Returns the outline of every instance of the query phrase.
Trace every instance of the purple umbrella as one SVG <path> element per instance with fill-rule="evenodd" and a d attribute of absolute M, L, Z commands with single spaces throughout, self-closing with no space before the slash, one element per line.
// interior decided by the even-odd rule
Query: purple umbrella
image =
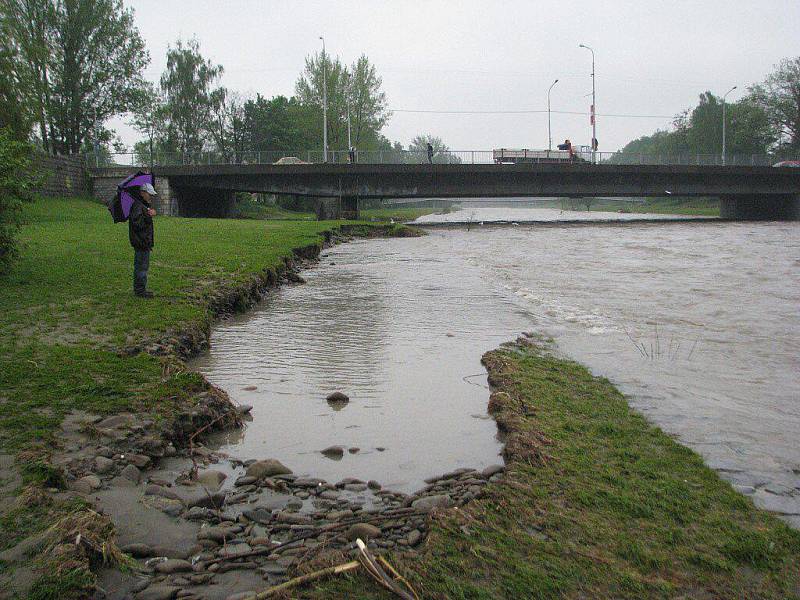
<path fill-rule="evenodd" d="M 108 207 L 113 219 L 114 223 L 123 222 L 129 218 L 130 210 L 135 200 L 132 194 L 132 188 L 137 188 L 147 183 L 155 186 L 155 178 L 153 174 L 140 171 L 131 175 L 117 185 L 117 191 L 115 197 L 109 202 Z"/>

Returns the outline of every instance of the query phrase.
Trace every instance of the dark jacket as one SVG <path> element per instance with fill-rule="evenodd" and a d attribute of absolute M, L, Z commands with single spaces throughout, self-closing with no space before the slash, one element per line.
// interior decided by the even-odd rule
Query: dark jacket
<path fill-rule="evenodd" d="M 140 199 L 136 197 L 129 214 L 129 236 L 130 242 L 134 249 L 148 251 L 152 249 L 154 245 L 154 231 L 153 220 L 148 211 L 149 207 Z"/>

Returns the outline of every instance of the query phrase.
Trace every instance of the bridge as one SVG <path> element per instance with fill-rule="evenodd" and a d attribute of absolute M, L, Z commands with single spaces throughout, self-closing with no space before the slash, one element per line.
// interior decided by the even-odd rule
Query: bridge
<path fill-rule="evenodd" d="M 636 197 L 689 196 L 720 197 L 722 218 L 739 220 L 800 220 L 800 169 L 759 166 L 631 165 L 578 163 L 566 164 L 319 164 L 238 164 L 157 166 L 153 168 L 160 194 L 160 209 L 163 213 L 186 216 L 227 216 L 232 208 L 235 192 L 256 192 L 316 197 L 320 218 L 357 218 L 360 199 L 537 197 Z M 96 196 L 109 197 L 108 190 L 131 171 L 131 167 L 92 168 Z"/>

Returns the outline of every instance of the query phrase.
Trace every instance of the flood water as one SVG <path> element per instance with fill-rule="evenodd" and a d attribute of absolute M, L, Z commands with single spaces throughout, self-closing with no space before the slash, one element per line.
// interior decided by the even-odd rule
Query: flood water
<path fill-rule="evenodd" d="M 242 458 L 279 458 L 294 470 L 333 480 L 345 476 L 374 478 L 395 489 L 415 490 L 425 477 L 460 466 L 480 467 L 498 461 L 499 446 L 493 421 L 486 419 L 487 390 L 479 356 L 526 330 L 553 336 L 559 351 L 611 379 L 649 419 L 702 454 L 708 463 L 762 506 L 789 515 L 800 515 L 800 283 L 800 223 L 742 223 L 708 222 L 479 226 L 494 220 L 529 220 L 508 213 L 525 209 L 476 209 L 472 228 L 431 228 L 427 237 L 357 241 L 328 250 L 318 267 L 303 274 L 308 284 L 278 289 L 253 312 L 221 323 L 212 334 L 212 350 L 194 365 L 240 402 L 254 405 L 252 423 L 223 449 Z M 333 389 L 348 393 L 352 401 L 340 412 L 328 406 L 324 397 Z M 361 448 L 335 462 L 317 451 L 331 445 Z"/>

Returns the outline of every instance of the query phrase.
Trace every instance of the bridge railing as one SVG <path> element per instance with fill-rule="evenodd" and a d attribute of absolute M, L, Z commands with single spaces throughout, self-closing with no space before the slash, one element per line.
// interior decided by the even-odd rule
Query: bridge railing
<path fill-rule="evenodd" d="M 357 151 L 353 157 L 346 151 L 328 151 L 326 161 L 323 151 L 319 150 L 291 151 L 250 151 L 225 154 L 213 151 L 188 154 L 156 152 L 152 155 L 139 153 L 91 153 L 86 155 L 87 164 L 92 167 L 111 167 L 115 166 L 137 168 L 156 166 L 190 165 L 323 163 L 348 164 L 352 157 L 359 164 L 423 164 L 429 161 L 427 152 L 404 150 L 370 151 Z M 617 165 L 638 165 L 769 166 L 784 161 L 800 161 L 800 156 L 779 154 L 737 154 L 727 155 L 724 161 L 720 154 L 649 154 L 630 152 L 595 152 L 593 157 L 590 153 L 583 153 L 576 157 L 575 162 Z M 432 162 L 438 164 L 491 164 L 495 162 L 493 150 L 449 150 L 445 152 L 433 153 Z M 539 151 L 536 158 L 525 158 L 524 163 L 543 163 L 562 162 L 563 153 L 553 153 L 552 158 L 545 152 Z"/>

